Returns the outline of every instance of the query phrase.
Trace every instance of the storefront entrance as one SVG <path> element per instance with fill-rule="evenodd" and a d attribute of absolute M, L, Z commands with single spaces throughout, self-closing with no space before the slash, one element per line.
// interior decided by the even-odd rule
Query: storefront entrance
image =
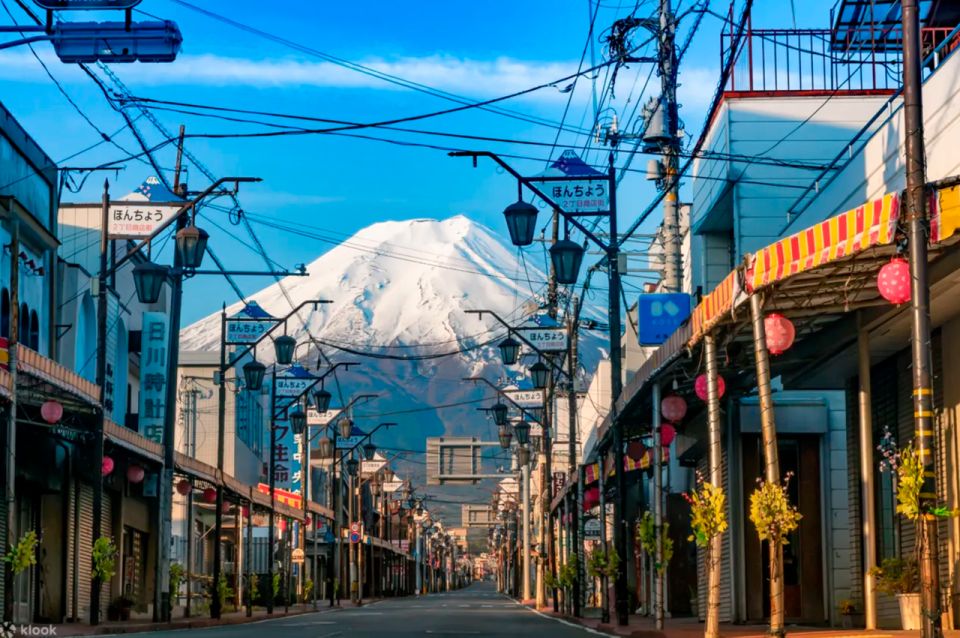
<path fill-rule="evenodd" d="M 790 502 L 798 506 L 802 517 L 799 528 L 790 535 L 789 542 L 784 548 L 784 596 L 785 614 L 787 622 L 822 623 L 825 617 L 823 606 L 822 527 L 821 512 L 820 447 L 821 436 L 817 435 L 786 435 L 778 438 L 780 471 L 783 476 L 791 474 L 788 491 Z M 762 438 L 755 434 L 744 434 L 742 438 L 743 452 L 743 496 L 745 525 L 744 550 L 746 610 L 748 621 L 765 621 L 769 616 L 768 544 L 759 542 L 755 528 L 749 520 L 749 498 L 763 472 Z"/>

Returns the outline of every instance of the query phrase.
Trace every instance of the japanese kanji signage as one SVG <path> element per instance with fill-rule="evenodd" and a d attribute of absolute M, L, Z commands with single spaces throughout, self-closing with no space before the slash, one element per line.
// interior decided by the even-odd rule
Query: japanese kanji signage
<path fill-rule="evenodd" d="M 166 314 L 156 312 L 143 312 L 140 364 L 139 427 L 141 433 L 147 438 L 159 443 L 163 442 L 166 389 L 168 378 L 167 356 L 168 352 L 168 323 Z"/>
<path fill-rule="evenodd" d="M 276 420 L 273 432 L 274 439 L 273 464 L 275 486 L 295 494 L 299 492 L 300 465 L 300 446 L 303 438 L 294 436 L 288 420 Z"/>
<path fill-rule="evenodd" d="M 503 394 L 508 397 L 515 403 L 524 408 L 536 408 L 543 407 L 544 398 L 544 394 L 543 390 L 505 390 Z"/>
<path fill-rule="evenodd" d="M 540 350 L 548 352 L 565 352 L 567 349 L 568 337 L 566 328 L 538 328 L 534 329 L 523 329 L 520 333 L 524 338 Z"/>
<path fill-rule="evenodd" d="M 181 204 L 158 204 L 147 201 L 114 202 L 110 205 L 108 221 L 108 236 L 112 239 L 144 238 L 149 236 L 162 224 L 174 216 L 181 207 Z"/>
<path fill-rule="evenodd" d="M 259 339 L 272 327 L 279 321 L 273 317 L 254 302 L 250 302 L 234 315 L 228 318 L 226 324 L 226 343 L 232 345 L 254 343 Z"/>
<path fill-rule="evenodd" d="M 609 187 L 606 175 L 586 163 L 572 150 L 566 150 L 547 170 L 537 176 L 527 178 L 535 182 L 540 178 L 554 178 L 538 185 L 565 213 L 591 213 L 608 211 L 610 206 Z M 557 177 L 570 177 L 570 180 L 554 181 Z"/>
<path fill-rule="evenodd" d="M 640 295 L 638 305 L 638 340 L 640 345 L 659 345 L 666 341 L 688 318 L 691 312 L 691 297 L 685 293 L 655 293 Z"/>

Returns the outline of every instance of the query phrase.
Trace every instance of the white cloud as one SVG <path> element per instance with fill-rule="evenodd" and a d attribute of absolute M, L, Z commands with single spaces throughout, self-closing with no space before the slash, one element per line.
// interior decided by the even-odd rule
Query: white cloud
<path fill-rule="evenodd" d="M 403 87 L 329 62 L 317 62 L 282 58 L 258 59 L 227 57 L 211 54 L 193 55 L 183 54 L 173 64 L 129 65 L 116 65 L 125 82 L 134 86 L 156 86 L 179 85 L 210 86 L 365 88 L 396 90 Z M 553 81 L 576 72 L 576 64 L 572 62 L 539 62 L 500 58 L 488 61 L 464 59 L 438 55 L 426 57 L 407 57 L 394 60 L 370 59 L 360 61 L 363 65 L 377 71 L 454 93 L 480 97 L 508 94 Z M 20 81 L 47 81 L 28 51 L 10 51 L 0 54 L 0 79 Z M 53 53 L 45 50 L 42 54 L 56 76 L 70 81 L 83 76 L 74 68 L 67 69 L 58 63 Z M 539 99 L 567 97 L 555 88 L 545 88 L 531 96 Z"/>

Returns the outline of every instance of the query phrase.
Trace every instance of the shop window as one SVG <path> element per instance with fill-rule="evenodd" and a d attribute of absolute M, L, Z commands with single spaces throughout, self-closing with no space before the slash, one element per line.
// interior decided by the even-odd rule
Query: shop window
<path fill-rule="evenodd" d="M 39 351 L 40 345 L 40 341 L 39 318 L 37 313 L 35 310 L 30 312 L 30 317 L 28 337 L 28 347 L 36 351 Z"/>

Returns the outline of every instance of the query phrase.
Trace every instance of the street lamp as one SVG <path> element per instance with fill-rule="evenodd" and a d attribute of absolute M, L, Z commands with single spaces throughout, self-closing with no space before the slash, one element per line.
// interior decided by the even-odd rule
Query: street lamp
<path fill-rule="evenodd" d="M 328 411 L 332 396 L 330 392 L 321 387 L 320 389 L 314 391 L 313 396 L 317 411 L 322 414 Z"/>
<path fill-rule="evenodd" d="M 290 365 L 293 360 L 294 351 L 296 347 L 296 339 L 288 335 L 282 335 L 273 340 L 275 349 L 276 361 L 279 365 Z"/>
<path fill-rule="evenodd" d="M 256 392 L 261 390 L 266 369 L 264 364 L 255 359 L 244 364 L 243 368 L 243 372 L 246 388 L 250 391 Z"/>
<path fill-rule="evenodd" d="M 539 360 L 531 366 L 529 370 L 533 384 L 536 389 L 542 389 L 546 387 L 550 371 L 548 367 L 543 362 Z"/>
<path fill-rule="evenodd" d="M 557 241 L 549 248 L 551 260 L 558 283 L 563 284 L 572 284 L 576 283 L 584 254 L 583 246 L 566 238 Z"/>
<path fill-rule="evenodd" d="M 520 200 L 506 207 L 504 214 L 512 243 L 517 246 L 529 246 L 533 241 L 538 211 L 536 207 L 529 203 Z"/>
<path fill-rule="evenodd" d="M 491 409 L 494 417 L 495 424 L 499 426 L 507 424 L 508 407 L 504 404 L 498 401 Z"/>
<path fill-rule="evenodd" d="M 498 344 L 502 360 L 505 365 L 512 365 L 516 364 L 519 357 L 520 343 L 509 336 L 508 336 Z"/>
<path fill-rule="evenodd" d="M 322 458 L 332 458 L 334 454 L 332 438 L 324 436 L 319 439 L 318 444 L 319 453 Z"/>
<path fill-rule="evenodd" d="M 378 446 L 371 441 L 362 446 L 363 456 L 366 461 L 372 461 Z"/>
<path fill-rule="evenodd" d="M 529 442 L 530 430 L 530 425 L 528 422 L 521 420 L 515 424 L 514 428 L 516 435 L 518 444 L 521 446 L 527 446 Z"/>
<path fill-rule="evenodd" d="M 147 305 L 156 303 L 159 299 L 163 284 L 167 278 L 169 270 L 167 267 L 157 264 L 151 261 L 146 261 L 135 266 L 133 270 L 133 277 L 138 301 L 143 304 Z"/>
<path fill-rule="evenodd" d="M 340 437 L 346 439 L 352 437 L 353 426 L 353 422 L 348 418 L 342 418 L 338 424 Z"/>
<path fill-rule="evenodd" d="M 499 441 L 501 448 L 505 449 L 509 449 L 511 442 L 513 436 L 510 430 L 508 425 L 504 424 L 504 425 L 498 427 L 498 435 Z"/>
<path fill-rule="evenodd" d="M 203 258 L 209 238 L 209 234 L 204 230 L 193 225 L 178 230 L 175 237 L 175 246 L 180 258 L 180 262 L 184 268 L 195 269 L 199 268 L 202 264 Z"/>
<path fill-rule="evenodd" d="M 347 471 L 350 476 L 355 478 L 357 476 L 359 467 L 359 461 L 353 458 L 349 458 L 345 463 Z"/>
<path fill-rule="evenodd" d="M 299 436 L 304 432 L 307 419 L 306 414 L 298 404 L 289 414 L 289 420 L 293 434 Z"/>

